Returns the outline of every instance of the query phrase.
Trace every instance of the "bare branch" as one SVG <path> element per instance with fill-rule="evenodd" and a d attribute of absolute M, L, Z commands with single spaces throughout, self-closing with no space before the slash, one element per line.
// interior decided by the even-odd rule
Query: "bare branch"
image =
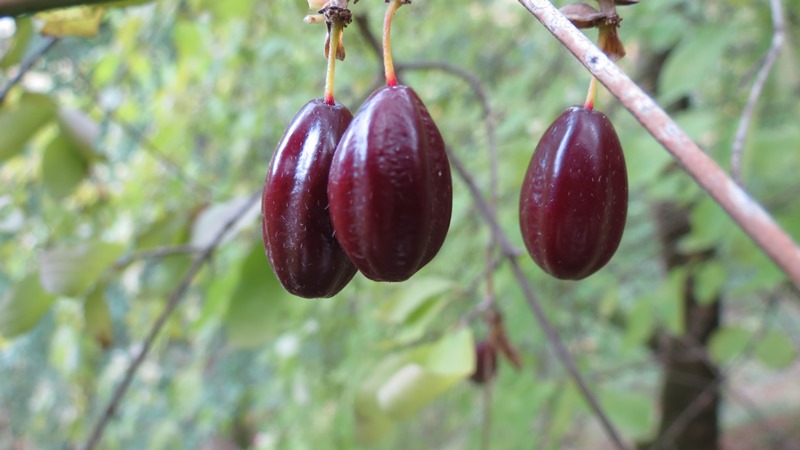
<path fill-rule="evenodd" d="M 603 410 L 599 402 L 579 371 L 573 358 L 561 340 L 556 330 L 547 317 L 541 304 L 535 295 L 528 281 L 517 260 L 518 252 L 510 243 L 505 233 L 498 222 L 494 211 L 481 194 L 473 178 L 461 161 L 454 153 L 448 152 L 451 164 L 467 186 L 478 209 L 492 230 L 495 239 L 499 244 L 503 251 L 504 256 L 508 261 L 527 302 L 533 312 L 549 343 L 560 361 L 567 371 L 615 447 L 620 450 L 625 450 L 627 447 Z"/>
<path fill-rule="evenodd" d="M 15 86 L 41 57 L 51 49 L 52 49 L 59 40 L 58 38 L 46 38 L 44 43 L 35 51 L 32 53 L 21 63 L 15 76 L 9 80 L 5 87 L 0 92 L 0 105 L 2 105 L 11 89 Z"/>
<path fill-rule="evenodd" d="M 240 210 L 228 221 L 209 244 L 197 256 L 185 273 L 179 284 L 169 297 L 166 306 L 153 325 L 142 344 L 140 351 L 130 362 L 123 379 L 117 387 L 83 448 L 85 450 L 93 450 L 100 441 L 107 425 L 119 406 L 134 377 L 150 350 L 155 340 L 168 319 L 183 297 L 200 269 L 210 260 L 214 252 L 228 232 L 244 217 L 244 213 L 256 203 L 260 196 L 260 192 L 254 192 Z"/>
<path fill-rule="evenodd" d="M 750 124 L 766 81 L 776 61 L 785 40 L 785 28 L 781 0 L 770 0 L 773 28 L 773 34 L 769 50 L 763 59 L 763 63 L 753 84 L 748 97 L 747 103 L 744 108 L 736 131 L 732 147 L 731 160 L 731 168 L 732 176 L 740 186 L 744 186 L 741 171 L 742 157 L 744 150 L 745 142 Z"/>
<path fill-rule="evenodd" d="M 115 262 L 114 267 L 117 270 L 121 270 L 138 260 L 147 259 L 163 258 L 169 256 L 181 254 L 188 254 L 201 252 L 204 249 L 189 245 L 181 245 L 179 246 L 172 246 L 162 247 L 131 253 L 119 259 Z"/>
<path fill-rule="evenodd" d="M 677 161 L 681 166 L 727 213 L 758 246 L 774 261 L 796 286 L 800 287 L 800 249 L 788 234 L 776 224 L 773 218 L 726 174 L 713 159 L 706 155 L 666 113 L 662 108 L 639 87 L 614 63 L 584 35 L 576 28 L 547 0 L 517 0 L 534 16 L 590 71 Z"/>

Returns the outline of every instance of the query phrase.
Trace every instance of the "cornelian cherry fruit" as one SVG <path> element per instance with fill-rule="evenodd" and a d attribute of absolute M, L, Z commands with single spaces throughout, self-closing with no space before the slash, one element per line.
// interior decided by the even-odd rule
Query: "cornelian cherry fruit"
<path fill-rule="evenodd" d="M 277 277 L 286 290 L 295 295 L 308 298 L 331 297 L 343 289 L 356 273 L 356 269 L 336 240 L 329 215 L 327 191 L 329 171 L 336 146 L 353 117 L 350 111 L 339 103 L 327 104 L 321 99 L 313 99 L 300 110 L 286 130 L 271 160 L 262 195 L 262 233 L 267 256 Z"/>
<path fill-rule="evenodd" d="M 328 183 L 328 195 L 331 217 L 338 241 L 351 260 L 366 277 L 376 281 L 402 281 L 408 279 L 434 257 L 444 242 L 449 226 L 452 207 L 452 190 L 450 169 L 443 139 L 428 111 L 415 92 L 408 86 L 396 85 L 381 88 L 374 92 L 357 113 L 341 140 L 334 156 Z"/>
<path fill-rule="evenodd" d="M 520 226 L 525 245 L 532 258 L 542 269 L 556 278 L 576 280 L 585 278 L 602 268 L 611 258 L 620 244 L 627 216 L 628 188 L 626 168 L 620 142 L 612 124 L 603 113 L 581 106 L 573 106 L 564 111 L 546 131 L 536 147 L 523 182 L 520 201 Z"/>

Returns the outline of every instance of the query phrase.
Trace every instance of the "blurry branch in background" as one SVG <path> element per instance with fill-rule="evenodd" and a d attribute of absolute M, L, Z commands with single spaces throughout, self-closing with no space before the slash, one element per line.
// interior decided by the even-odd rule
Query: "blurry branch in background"
<path fill-rule="evenodd" d="M 115 270 L 123 270 L 131 264 L 139 260 L 164 258 L 170 256 L 182 254 L 189 254 L 202 252 L 204 248 L 188 245 L 180 245 L 176 246 L 162 247 L 135 252 L 124 256 L 116 261 L 113 266 Z"/>
<path fill-rule="evenodd" d="M 137 372 L 151 348 L 161 330 L 187 291 L 198 272 L 210 260 L 214 253 L 230 230 L 245 216 L 245 212 L 256 204 L 260 197 L 260 191 L 251 194 L 248 200 L 234 216 L 228 221 L 224 225 L 211 241 L 195 258 L 192 264 L 186 271 L 177 287 L 170 295 L 164 309 L 153 325 L 142 344 L 138 353 L 130 362 L 121 381 L 115 390 L 94 427 L 86 443 L 82 448 L 86 450 L 92 450 L 99 444 L 107 425 L 120 405 L 124 396 Z"/>
<path fill-rule="evenodd" d="M 116 0 L 0 0 L 0 17 L 9 16 L 16 16 L 30 14 L 48 10 L 75 6 L 101 4 L 106 3 L 111 3 Z"/>
<path fill-rule="evenodd" d="M 4 103 L 5 99 L 12 88 L 21 81 L 25 75 L 41 57 L 51 49 L 52 49 L 59 40 L 58 38 L 47 37 L 44 41 L 42 45 L 32 53 L 26 57 L 19 66 L 16 73 L 7 83 L 0 92 L 0 107 Z"/>
<path fill-rule="evenodd" d="M 562 14 L 547 0 L 517 0 L 594 75 L 666 150 L 670 152 L 681 166 L 723 209 L 760 248 L 767 256 L 771 258 L 796 286 L 800 287 L 800 249 L 792 239 L 760 205 L 756 202 L 701 149 L 689 137 L 666 112 Z"/>
<path fill-rule="evenodd" d="M 737 129 L 732 146 L 731 161 L 731 168 L 732 176 L 740 186 L 744 186 L 741 171 L 742 157 L 744 150 L 747 134 L 759 99 L 763 90 L 766 81 L 776 61 L 785 40 L 785 28 L 781 0 L 770 0 L 770 4 L 773 29 L 773 34 L 769 50 L 759 63 L 761 67 L 752 86 Z"/>

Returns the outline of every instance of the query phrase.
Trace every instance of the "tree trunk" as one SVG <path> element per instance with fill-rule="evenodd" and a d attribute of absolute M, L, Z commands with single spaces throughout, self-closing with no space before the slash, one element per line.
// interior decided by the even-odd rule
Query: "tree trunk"
<path fill-rule="evenodd" d="M 671 203 L 664 203 L 657 206 L 656 215 L 665 264 L 668 270 L 689 264 L 682 294 L 684 310 L 685 332 L 683 336 L 662 335 L 657 346 L 664 364 L 664 382 L 661 393 L 661 419 L 658 436 L 654 448 L 664 450 L 717 450 L 719 446 L 719 429 L 718 410 L 720 403 L 720 385 L 717 379 L 718 369 L 707 359 L 707 344 L 712 334 L 720 325 L 721 302 L 718 296 L 708 305 L 700 305 L 695 297 L 693 287 L 695 276 L 691 267 L 713 257 L 713 250 L 688 254 L 681 253 L 678 248 L 678 241 L 690 232 L 688 210 Z"/>

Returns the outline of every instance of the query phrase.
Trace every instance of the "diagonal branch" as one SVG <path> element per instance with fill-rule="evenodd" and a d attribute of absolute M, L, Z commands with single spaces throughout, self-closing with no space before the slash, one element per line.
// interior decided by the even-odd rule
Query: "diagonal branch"
<path fill-rule="evenodd" d="M 517 0 L 535 17 L 590 71 L 677 161 L 681 166 L 726 212 L 742 229 L 777 265 L 796 286 L 800 287 L 800 249 L 792 239 L 774 220 L 769 214 L 728 176 L 713 159 L 704 153 L 655 101 L 651 98 L 599 49 L 575 27 L 548 0 Z"/>
<path fill-rule="evenodd" d="M 0 93 L 0 105 L 2 105 L 11 89 L 16 85 L 41 57 L 51 49 L 60 40 L 57 38 L 47 38 L 41 46 L 24 60 L 20 65 L 15 76 L 9 80 Z"/>
<path fill-rule="evenodd" d="M 773 34 L 769 50 L 763 58 L 763 62 L 751 89 L 736 131 L 732 147 L 731 162 L 731 169 L 732 175 L 739 185 L 744 185 L 741 172 L 742 156 L 749 127 L 766 81 L 776 61 L 785 40 L 785 28 L 781 0 L 770 0 L 773 28 Z"/>
<path fill-rule="evenodd" d="M 178 286 L 171 294 L 164 309 L 147 335 L 138 354 L 133 358 L 125 372 L 124 378 L 117 387 L 98 421 L 95 425 L 88 440 L 82 448 L 86 450 L 93 450 L 100 441 L 107 425 L 119 406 L 133 379 L 163 327 L 182 299 L 198 272 L 211 258 L 223 239 L 228 233 L 245 215 L 244 213 L 258 201 L 260 191 L 252 194 L 248 200 L 242 207 L 222 228 L 208 245 L 199 253 L 185 273 Z"/>

